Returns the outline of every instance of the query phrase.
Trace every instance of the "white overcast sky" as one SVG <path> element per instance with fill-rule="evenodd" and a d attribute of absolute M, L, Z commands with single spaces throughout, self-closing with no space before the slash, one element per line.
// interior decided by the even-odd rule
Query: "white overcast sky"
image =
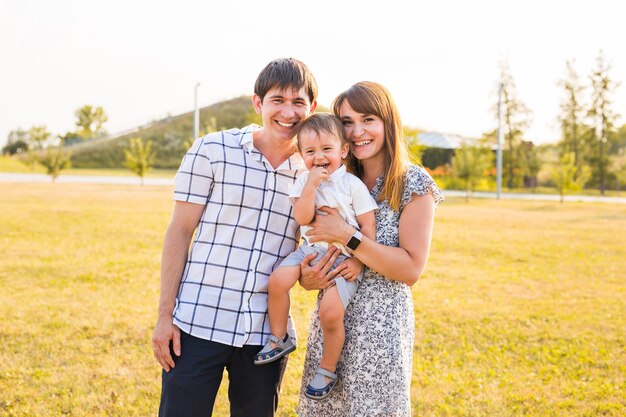
<path fill-rule="evenodd" d="M 163 116 L 193 110 L 194 83 L 200 82 L 199 101 L 202 106 L 252 92 L 256 75 L 273 58 L 291 56 L 303 60 L 315 74 L 320 88 L 319 102 L 327 107 L 340 91 L 361 80 L 377 81 L 388 87 L 398 103 L 404 124 L 425 130 L 476 136 L 497 126 L 492 113 L 500 62 L 508 59 L 519 97 L 532 111 L 532 124 L 525 137 L 540 143 L 555 141 L 559 135 L 557 119 L 562 92 L 556 84 L 565 74 L 565 61 L 571 58 L 585 83 L 601 48 L 612 67 L 610 74 L 618 81 L 626 82 L 626 36 L 623 28 L 626 5 L 622 0 L 471 0 L 386 0 L 282 1 L 260 0 L 110 0 L 105 2 L 88 0 L 0 0 L 0 144 L 4 143 L 10 130 L 44 124 L 56 135 L 74 128 L 74 111 L 85 103 L 104 107 L 110 118 L 107 129 L 114 133 Z M 626 83 L 613 95 L 615 111 L 626 117 Z"/>

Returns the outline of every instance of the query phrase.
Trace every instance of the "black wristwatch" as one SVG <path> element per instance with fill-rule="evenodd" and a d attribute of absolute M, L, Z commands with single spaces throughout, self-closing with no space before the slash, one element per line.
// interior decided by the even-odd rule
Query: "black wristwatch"
<path fill-rule="evenodd" d="M 356 250 L 359 245 L 361 242 L 362 237 L 362 233 L 361 232 L 357 230 L 352 236 L 346 244 L 347 248 L 351 250 Z"/>

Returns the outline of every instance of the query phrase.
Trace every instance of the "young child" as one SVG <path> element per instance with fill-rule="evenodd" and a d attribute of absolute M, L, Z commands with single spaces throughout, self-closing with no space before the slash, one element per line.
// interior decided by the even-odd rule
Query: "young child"
<path fill-rule="evenodd" d="M 286 333 L 290 304 L 289 291 L 300 278 L 300 264 L 308 254 L 317 253 L 316 263 L 328 250 L 328 242 L 309 243 L 306 235 L 307 225 L 313 221 L 317 208 L 324 206 L 336 208 L 345 220 L 369 238 L 375 239 L 375 211 L 379 208 L 365 185 L 355 176 L 347 172 L 343 162 L 349 151 L 342 124 L 335 116 L 329 113 L 316 113 L 301 121 L 297 135 L 298 147 L 308 171 L 298 177 L 290 193 L 294 207 L 294 218 L 301 227 L 301 235 L 305 241 L 298 249 L 286 257 L 280 265 L 271 273 L 268 290 L 268 312 L 270 323 L 271 336 L 254 363 L 258 365 L 272 362 L 293 351 L 296 347 Z M 362 275 L 363 264 L 351 257 L 349 249 L 340 244 L 333 243 L 342 251 L 333 268 L 346 261 L 345 268 L 332 286 L 324 291 L 320 302 L 319 313 L 324 337 L 322 358 L 315 375 L 307 387 L 305 394 L 311 398 L 320 399 L 328 396 L 336 381 L 336 367 L 345 341 L 344 311 L 355 292 Z M 345 245 L 352 246 L 360 240 L 358 233 Z"/>

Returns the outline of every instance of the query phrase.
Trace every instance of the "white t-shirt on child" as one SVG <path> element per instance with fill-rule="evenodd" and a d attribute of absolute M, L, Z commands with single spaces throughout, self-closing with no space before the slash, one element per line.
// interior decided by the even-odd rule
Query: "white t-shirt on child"
<path fill-rule="evenodd" d="M 328 180 L 322 182 L 317 188 L 315 198 L 315 209 L 325 206 L 337 209 L 344 220 L 353 227 L 358 228 L 357 216 L 373 210 L 378 210 L 378 205 L 363 182 L 357 177 L 347 172 L 343 165 L 330 175 Z M 300 197 L 308 178 L 309 172 L 308 171 L 299 175 L 288 196 L 293 199 Z M 307 226 L 300 226 L 301 236 L 305 239 L 307 244 L 327 248 L 328 242 L 320 242 L 310 243 L 305 232 L 311 228 Z M 332 243 L 336 246 L 347 256 L 351 256 L 346 248 L 341 244 Z"/>

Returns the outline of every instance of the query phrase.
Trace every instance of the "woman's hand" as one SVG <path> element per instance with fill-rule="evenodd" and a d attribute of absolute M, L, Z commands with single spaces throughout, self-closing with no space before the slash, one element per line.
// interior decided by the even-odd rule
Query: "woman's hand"
<path fill-rule="evenodd" d="M 307 231 L 308 240 L 312 243 L 322 241 L 331 243 L 332 242 L 336 242 L 345 245 L 356 231 L 356 229 L 345 222 L 345 221 L 340 215 L 337 209 L 324 206 L 316 210 L 325 213 L 324 215 L 316 215 L 314 220 L 310 225 L 311 229 Z"/>
<path fill-rule="evenodd" d="M 335 276 L 332 272 L 329 272 L 337 258 L 342 252 L 334 246 L 330 246 L 326 253 L 315 266 L 311 266 L 310 262 L 315 259 L 316 254 L 307 255 L 301 264 L 301 275 L 299 281 L 301 286 L 306 290 L 321 289 L 325 289 L 331 285 Z"/>
<path fill-rule="evenodd" d="M 363 270 L 364 266 L 358 259 L 354 258 L 348 258 L 341 263 L 338 267 L 329 272 L 330 275 L 335 275 L 343 277 L 346 281 L 351 282 L 356 280 Z"/>

